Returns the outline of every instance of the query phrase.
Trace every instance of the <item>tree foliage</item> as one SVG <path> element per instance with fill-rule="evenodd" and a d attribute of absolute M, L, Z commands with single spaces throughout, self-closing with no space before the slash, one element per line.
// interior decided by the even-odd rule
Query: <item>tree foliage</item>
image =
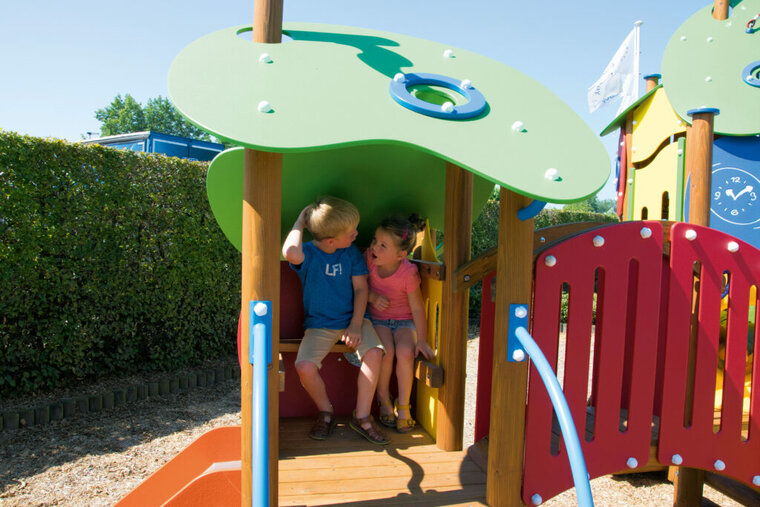
<path fill-rule="evenodd" d="M 210 136 L 204 131 L 187 121 L 176 109 L 167 98 L 160 96 L 149 99 L 144 107 L 130 95 L 126 94 L 124 98 L 118 94 L 109 105 L 95 111 L 95 118 L 101 122 L 101 135 L 115 135 L 148 130 L 168 134 L 203 140 L 211 140 Z"/>
<path fill-rule="evenodd" d="M 615 214 L 616 201 L 613 199 L 600 200 L 597 195 L 595 195 L 585 200 L 565 205 L 563 209 L 567 211 L 573 211 L 593 213 L 611 214 Z"/>

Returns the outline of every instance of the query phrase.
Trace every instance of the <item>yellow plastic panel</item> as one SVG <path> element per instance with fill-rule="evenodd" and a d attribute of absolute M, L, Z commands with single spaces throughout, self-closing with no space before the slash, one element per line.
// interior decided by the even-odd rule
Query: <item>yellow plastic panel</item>
<path fill-rule="evenodd" d="M 633 111 L 633 119 L 632 156 L 633 163 L 641 162 L 651 157 L 664 140 L 677 133 L 685 132 L 686 125 L 676 114 L 667 98 L 664 88 L 660 88 Z"/>
<path fill-rule="evenodd" d="M 423 300 L 427 311 L 427 341 L 436 354 L 433 363 L 439 365 L 440 360 L 438 355 L 440 330 L 443 282 L 429 278 L 422 278 L 421 288 Z M 438 389 L 428 387 L 422 382 L 417 382 L 416 418 L 419 423 L 434 439 L 436 434 Z M 425 234 L 422 246 L 422 260 L 430 262 L 438 262 L 428 224 L 425 230 Z"/>
<path fill-rule="evenodd" d="M 662 209 L 663 193 L 668 192 L 670 202 L 667 219 L 676 221 L 677 204 L 681 202 L 678 193 L 679 168 L 678 159 L 678 143 L 671 143 L 662 150 L 648 166 L 635 170 L 635 189 L 633 205 L 633 220 L 642 220 L 642 209 L 647 207 L 648 213 L 647 219 L 658 220 L 662 218 Z"/>

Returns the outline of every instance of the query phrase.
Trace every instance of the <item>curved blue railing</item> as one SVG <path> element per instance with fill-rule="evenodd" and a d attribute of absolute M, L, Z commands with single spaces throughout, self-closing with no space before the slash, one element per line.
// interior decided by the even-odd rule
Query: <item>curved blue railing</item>
<path fill-rule="evenodd" d="M 577 433 L 567 402 L 554 372 L 536 342 L 524 327 L 517 327 L 514 334 L 531 359 L 546 387 L 558 419 L 567 451 L 579 506 L 594 506 L 593 499 L 591 493 L 589 478 Z"/>
<path fill-rule="evenodd" d="M 268 366 L 271 362 L 271 301 L 250 301 L 249 361 L 253 366 L 252 415 L 252 454 L 253 458 L 252 481 L 252 505 L 258 507 L 269 506 L 269 456 L 268 391 Z"/>

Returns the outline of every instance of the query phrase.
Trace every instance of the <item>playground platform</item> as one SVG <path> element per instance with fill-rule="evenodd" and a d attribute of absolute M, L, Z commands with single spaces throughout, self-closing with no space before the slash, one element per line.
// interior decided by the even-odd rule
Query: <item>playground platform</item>
<path fill-rule="evenodd" d="M 485 505 L 486 489 L 486 474 L 463 451 L 455 452 L 441 451 L 426 431 L 419 427 L 407 434 L 399 434 L 389 429 L 390 444 L 382 447 L 368 443 L 349 428 L 347 420 L 340 420 L 332 436 L 327 441 L 314 441 L 306 435 L 313 420 L 301 418 L 281 419 L 280 428 L 279 505 L 319 505 L 330 504 L 353 505 Z"/>

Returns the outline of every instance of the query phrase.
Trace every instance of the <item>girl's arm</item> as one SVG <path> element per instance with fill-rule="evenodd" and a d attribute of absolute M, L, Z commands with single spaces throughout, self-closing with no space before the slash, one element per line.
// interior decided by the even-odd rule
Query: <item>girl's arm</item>
<path fill-rule="evenodd" d="M 417 334 L 417 338 L 416 353 L 421 353 L 426 359 L 431 360 L 435 357 L 435 353 L 427 343 L 427 327 L 426 314 L 420 288 L 418 287 L 415 291 L 408 293 L 408 300 L 416 330 Z"/>
<path fill-rule="evenodd" d="M 308 208 L 308 206 L 302 210 L 288 235 L 283 243 L 282 252 L 283 257 L 289 262 L 294 265 L 299 265 L 303 263 L 304 259 L 302 244 L 303 231 L 306 226 L 305 214 Z"/>

